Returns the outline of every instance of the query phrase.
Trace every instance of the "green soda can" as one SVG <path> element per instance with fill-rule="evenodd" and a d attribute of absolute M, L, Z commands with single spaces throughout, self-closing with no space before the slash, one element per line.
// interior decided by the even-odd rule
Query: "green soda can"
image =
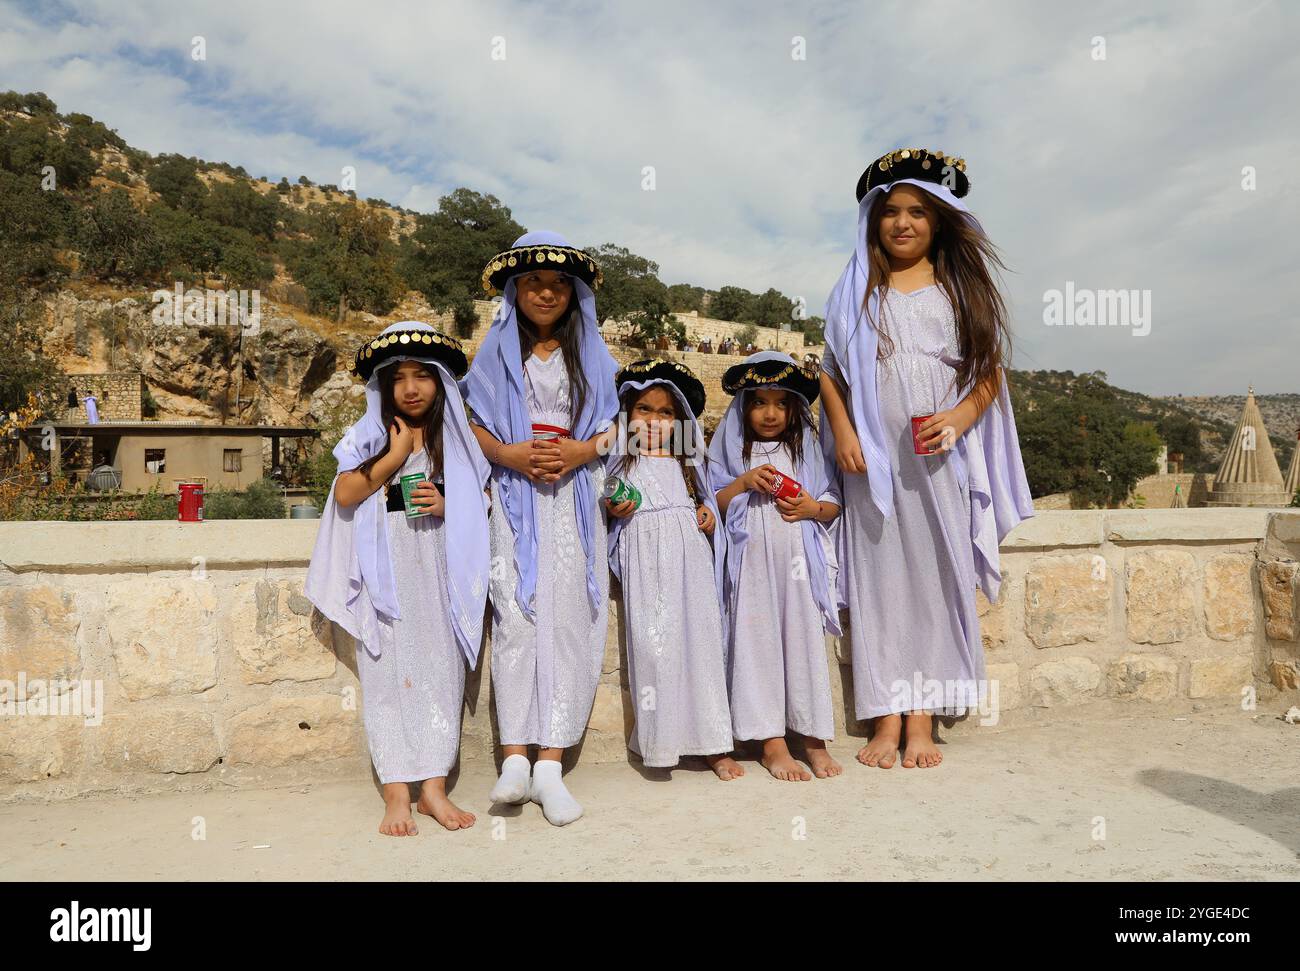
<path fill-rule="evenodd" d="M 428 507 L 414 506 L 412 500 L 412 489 L 428 477 L 423 473 L 412 473 L 401 477 L 400 482 L 407 518 L 415 518 L 432 514 Z"/>
<path fill-rule="evenodd" d="M 608 476 L 602 490 L 602 498 L 608 500 L 611 504 L 616 505 L 631 499 L 634 503 L 634 509 L 639 507 L 642 501 L 642 495 L 638 489 L 625 480 L 615 476 Z"/>

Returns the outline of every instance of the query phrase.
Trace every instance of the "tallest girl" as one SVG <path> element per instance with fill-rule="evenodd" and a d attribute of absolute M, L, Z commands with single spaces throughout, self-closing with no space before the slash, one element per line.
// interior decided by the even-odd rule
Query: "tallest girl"
<path fill-rule="evenodd" d="M 577 819 L 583 810 L 561 781 L 561 756 L 582 738 L 594 700 L 606 643 L 608 578 L 605 523 L 597 502 L 604 477 L 601 438 L 617 416 L 616 364 L 599 334 L 593 291 L 602 276 L 594 259 L 553 232 L 530 232 L 518 238 L 512 248 L 492 258 L 483 272 L 483 285 L 490 295 L 503 290 L 503 303 L 464 381 L 474 431 L 492 467 L 491 592 L 494 614 L 491 653 L 492 686 L 504 759 L 491 801 L 513 803 L 533 799 L 551 823 L 562 826 Z M 538 746 L 537 763 L 529 769 L 527 746 Z"/>
<path fill-rule="evenodd" d="M 826 347 L 822 376 L 823 434 L 832 433 L 843 484 L 844 513 L 841 525 L 841 590 L 849 608 L 856 717 L 876 720 L 871 741 L 857 755 L 865 765 L 890 768 L 903 744 L 903 766 L 930 768 L 942 761 L 932 736 L 934 712 L 955 714 L 986 702 L 987 682 L 975 596 L 976 585 L 995 603 L 1000 582 L 999 543 L 1009 530 L 1033 512 L 1002 367 L 1009 344 L 1007 312 L 993 275 L 1000 262 L 981 226 L 962 200 L 969 190 L 964 160 L 923 149 L 900 149 L 875 160 L 859 179 L 856 245 L 826 307 Z"/>

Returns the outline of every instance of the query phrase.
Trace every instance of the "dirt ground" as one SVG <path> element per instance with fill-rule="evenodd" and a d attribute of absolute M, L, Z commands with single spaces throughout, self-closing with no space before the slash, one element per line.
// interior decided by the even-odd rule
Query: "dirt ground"
<path fill-rule="evenodd" d="M 677 770 L 668 778 L 631 764 L 582 764 L 565 778 L 587 813 L 564 830 L 548 826 L 534 804 L 489 811 L 490 766 L 472 765 L 457 780 L 452 797 L 479 817 L 472 829 L 450 834 L 422 816 L 419 836 L 397 840 L 377 834 L 382 804 L 371 779 L 266 790 L 231 790 L 135 797 L 99 796 L 54 803 L 16 803 L 0 806 L 0 872 L 6 880 L 517 880 L 897 880 L 1295 880 L 1300 877 L 1300 727 L 1284 724 L 1275 712 L 1219 709 L 1175 717 L 1140 715 L 1102 722 L 1073 722 L 960 735 L 944 747 L 945 761 L 937 770 L 867 769 L 851 759 L 860 739 L 842 739 L 831 747 L 846 769 L 836 780 L 781 784 L 750 761 L 744 779 L 722 784 L 701 766 Z"/>

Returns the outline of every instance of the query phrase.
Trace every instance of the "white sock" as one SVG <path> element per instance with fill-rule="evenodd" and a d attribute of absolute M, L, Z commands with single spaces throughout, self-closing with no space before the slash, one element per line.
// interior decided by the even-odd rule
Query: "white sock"
<path fill-rule="evenodd" d="M 562 780 L 562 767 L 559 761 L 539 759 L 534 767 L 530 787 L 530 798 L 541 806 L 545 817 L 553 825 L 562 826 L 577 820 L 583 813 L 582 807 L 568 791 Z"/>
<path fill-rule="evenodd" d="M 489 796 L 492 803 L 508 803 L 515 804 L 525 802 L 529 796 L 529 782 L 530 764 L 526 755 L 514 754 L 506 757 L 503 761 L 500 776 Z"/>

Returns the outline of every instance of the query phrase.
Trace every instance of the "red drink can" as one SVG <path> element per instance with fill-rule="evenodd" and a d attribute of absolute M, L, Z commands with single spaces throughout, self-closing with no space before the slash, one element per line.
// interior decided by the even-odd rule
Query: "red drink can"
<path fill-rule="evenodd" d="M 776 472 L 774 478 L 774 482 L 771 494 L 776 498 L 789 500 L 798 495 L 802 488 L 800 483 L 784 473 Z"/>
<path fill-rule="evenodd" d="M 922 455 L 931 455 L 937 453 L 938 449 L 928 449 L 923 446 L 920 437 L 919 426 L 924 422 L 933 416 L 933 414 L 924 414 L 911 416 L 911 428 L 914 451 L 915 454 Z"/>

